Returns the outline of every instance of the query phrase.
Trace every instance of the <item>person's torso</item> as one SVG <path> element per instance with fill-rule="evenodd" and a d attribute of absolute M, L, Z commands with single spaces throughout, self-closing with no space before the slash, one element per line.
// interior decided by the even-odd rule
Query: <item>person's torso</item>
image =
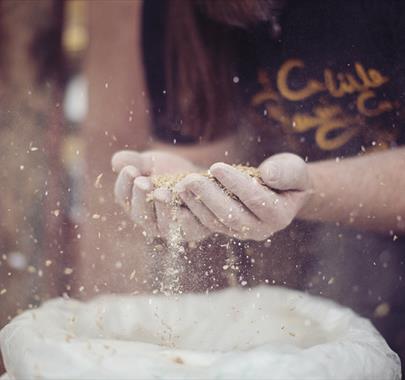
<path fill-rule="evenodd" d="M 261 25 L 247 33 L 250 47 L 241 51 L 255 51 L 255 57 L 239 56 L 239 74 L 233 86 L 243 96 L 247 113 L 253 113 L 252 123 L 245 132 L 253 148 L 251 162 L 256 163 L 277 152 L 294 152 L 311 161 L 372 153 L 376 150 L 393 148 L 405 142 L 404 110 L 405 91 L 405 46 L 404 7 L 401 1 L 355 0 L 342 2 L 338 0 L 291 0 L 280 20 L 282 35 L 276 40 L 270 36 L 269 25 Z M 387 234 L 384 236 L 368 232 L 361 232 L 336 225 L 295 221 L 288 229 L 277 234 L 267 243 L 247 242 L 243 260 L 249 268 L 244 274 L 253 284 L 263 282 L 300 288 L 331 297 L 371 317 L 379 305 L 385 303 L 398 315 L 405 314 L 402 294 L 405 289 L 404 281 L 405 239 Z M 150 94 L 157 111 L 163 103 L 164 79 L 162 75 L 162 31 L 149 26 L 146 30 L 152 39 L 144 38 L 152 47 L 145 52 Z M 149 19 L 145 12 L 145 23 Z"/>
<path fill-rule="evenodd" d="M 404 75 L 400 54 L 396 47 L 397 39 L 393 16 L 394 9 L 391 2 L 359 1 L 342 2 L 333 0 L 329 1 L 291 1 L 280 21 L 282 33 L 278 40 L 270 38 L 265 26 L 256 31 L 256 50 L 259 64 L 255 80 L 246 76 L 244 85 L 250 89 L 249 103 L 261 117 L 261 133 L 270 139 L 262 138 L 262 143 L 271 145 L 270 151 L 294 151 L 312 160 L 359 154 L 379 149 L 387 149 L 403 142 L 405 133 L 403 127 L 404 115 L 400 112 L 403 95 L 401 87 L 405 82 L 399 78 Z"/>

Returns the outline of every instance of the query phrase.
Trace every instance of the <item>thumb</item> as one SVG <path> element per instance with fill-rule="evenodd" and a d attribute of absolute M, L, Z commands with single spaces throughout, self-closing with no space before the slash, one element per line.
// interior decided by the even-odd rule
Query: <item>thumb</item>
<path fill-rule="evenodd" d="M 307 164 L 297 155 L 289 153 L 282 153 L 273 156 L 264 161 L 259 167 L 260 174 L 265 184 L 271 188 L 277 190 L 296 190 L 300 191 L 308 189 L 310 182 L 308 173 Z"/>
<path fill-rule="evenodd" d="M 126 150 L 122 150 L 114 154 L 111 161 L 112 169 L 115 172 L 120 172 L 123 168 L 127 166 L 131 166 L 136 167 L 140 172 L 142 169 L 142 159 L 141 154 L 135 151 Z"/>

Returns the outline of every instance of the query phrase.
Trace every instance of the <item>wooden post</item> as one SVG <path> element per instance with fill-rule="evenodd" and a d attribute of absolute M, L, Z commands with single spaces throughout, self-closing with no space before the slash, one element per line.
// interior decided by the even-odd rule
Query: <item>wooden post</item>
<path fill-rule="evenodd" d="M 149 121 L 148 106 L 145 88 L 140 40 L 142 1 L 106 1 L 88 2 L 89 48 L 86 57 L 85 74 L 89 84 L 89 114 L 83 130 L 83 135 L 85 142 L 85 163 L 86 167 L 83 208 L 84 212 L 81 228 L 81 246 L 77 267 L 80 272 L 77 287 L 82 290 L 79 295 L 89 296 L 100 291 L 104 292 L 119 291 L 133 291 L 142 288 L 144 262 L 142 256 L 145 250 L 144 239 L 139 230 L 134 230 L 133 225 L 114 202 L 113 193 L 113 186 L 116 176 L 111 170 L 111 157 L 117 151 L 123 149 L 141 149 L 146 147 Z"/>

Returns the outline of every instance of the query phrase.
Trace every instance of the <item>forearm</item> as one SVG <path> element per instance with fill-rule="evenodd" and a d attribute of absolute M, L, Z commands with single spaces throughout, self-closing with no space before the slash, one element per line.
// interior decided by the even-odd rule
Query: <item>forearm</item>
<path fill-rule="evenodd" d="M 405 148 L 399 148 L 393 150 L 375 153 L 369 155 L 337 161 L 323 161 L 309 164 L 309 171 L 313 186 L 312 194 L 307 204 L 299 213 L 297 217 L 308 220 L 337 222 L 359 228 L 375 230 L 385 233 L 390 231 L 401 234 L 405 234 Z"/>
<path fill-rule="evenodd" d="M 149 147 L 151 149 L 164 151 L 177 154 L 178 155 L 193 162 L 197 166 L 204 168 L 207 168 L 216 162 L 237 163 L 242 162 L 243 158 L 240 153 L 240 147 L 235 136 L 230 136 L 217 141 L 206 143 L 199 143 L 187 145 L 162 143 L 156 140 L 151 143 Z"/>

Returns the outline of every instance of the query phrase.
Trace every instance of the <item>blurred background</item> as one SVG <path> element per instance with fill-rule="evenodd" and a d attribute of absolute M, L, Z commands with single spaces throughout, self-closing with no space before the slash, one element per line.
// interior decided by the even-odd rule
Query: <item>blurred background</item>
<path fill-rule="evenodd" d="M 36 306 L 45 300 L 58 295 L 85 298 L 104 291 L 140 291 L 146 288 L 147 279 L 142 272 L 142 255 L 133 253 L 146 251 L 140 246 L 143 242 L 114 205 L 112 197 L 113 174 L 110 168 L 110 159 L 113 152 L 123 148 L 140 149 L 145 145 L 145 126 L 147 122 L 147 106 L 134 97 L 133 78 L 141 61 L 130 48 L 137 43 L 140 32 L 134 22 L 141 3 L 137 1 L 102 1 L 88 2 L 80 0 L 60 1 L 46 0 L 26 1 L 0 0 L 0 249 L 0 328 L 21 311 Z M 0 375 L 5 370 L 0 362 Z"/>

